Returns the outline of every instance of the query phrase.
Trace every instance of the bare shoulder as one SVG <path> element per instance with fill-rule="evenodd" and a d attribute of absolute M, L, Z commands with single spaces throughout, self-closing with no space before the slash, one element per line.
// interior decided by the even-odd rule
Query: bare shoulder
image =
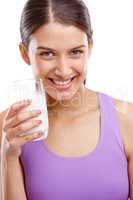
<path fill-rule="evenodd" d="M 118 119 L 120 131 L 123 142 L 125 149 L 126 154 L 128 159 L 131 157 L 129 156 L 133 156 L 133 103 L 126 101 L 119 100 L 114 98 L 112 98 L 117 112 Z"/>

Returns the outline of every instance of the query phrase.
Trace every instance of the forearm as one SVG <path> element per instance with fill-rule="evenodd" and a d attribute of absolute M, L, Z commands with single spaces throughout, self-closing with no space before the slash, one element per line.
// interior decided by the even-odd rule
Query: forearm
<path fill-rule="evenodd" d="M 22 176 L 21 167 L 19 162 L 19 158 L 11 157 L 13 156 L 8 156 L 7 159 L 7 166 L 6 183 L 6 200 L 19 200 L 17 199 L 22 200 L 27 200 L 25 192 L 23 180 Z"/>

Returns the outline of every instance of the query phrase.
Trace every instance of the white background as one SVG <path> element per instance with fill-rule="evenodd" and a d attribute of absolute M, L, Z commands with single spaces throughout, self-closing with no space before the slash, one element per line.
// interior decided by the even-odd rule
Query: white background
<path fill-rule="evenodd" d="M 106 93 L 116 98 L 124 100 L 133 101 L 133 78 L 132 80 L 133 72 L 133 20 L 132 22 L 133 16 L 133 0 L 88 0 L 90 1 L 85 0 L 90 11 L 93 26 L 94 34 L 94 46 L 91 58 L 88 62 L 88 68 L 87 87 L 97 91 L 101 91 Z M 6 108 L 7 104 L 6 91 L 11 82 L 15 80 L 32 77 L 32 72 L 30 66 L 26 65 L 22 60 L 19 53 L 18 45 L 20 41 L 19 25 L 20 21 L 21 12 L 25 2 L 25 0 L 14 0 L 12 1 L 2 1 L 0 8 L 0 76 L 0 111 Z"/>

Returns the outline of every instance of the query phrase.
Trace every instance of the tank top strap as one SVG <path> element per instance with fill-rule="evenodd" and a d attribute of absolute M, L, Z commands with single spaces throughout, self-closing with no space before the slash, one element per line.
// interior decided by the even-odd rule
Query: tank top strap
<path fill-rule="evenodd" d="M 122 152 L 123 153 L 125 153 L 124 148 L 121 137 L 119 126 L 118 118 L 115 106 L 113 100 L 114 99 L 110 96 L 101 92 L 99 92 L 99 97 L 100 109 L 102 121 L 102 131 L 104 135 L 104 137 L 106 137 L 105 141 L 107 142 L 107 141 L 111 143 L 111 141 L 114 142 L 114 139 Z M 114 145 L 113 143 L 112 145 Z"/>

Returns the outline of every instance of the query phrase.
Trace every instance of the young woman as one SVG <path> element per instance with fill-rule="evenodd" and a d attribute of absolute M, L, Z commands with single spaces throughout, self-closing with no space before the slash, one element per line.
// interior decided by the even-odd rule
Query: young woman
<path fill-rule="evenodd" d="M 22 108 L 29 105 L 31 101 L 23 101 L 14 103 L 10 108 L 1 113 L 1 134 L 4 129 L 7 135 L 7 139 L 10 145 L 6 153 L 7 161 L 7 200 L 92 200 L 126 200 L 129 198 L 133 200 L 133 104 L 117 100 L 103 93 L 93 91 L 85 87 L 85 81 L 87 74 L 88 66 L 88 60 L 93 46 L 92 31 L 90 20 L 89 11 L 83 2 L 79 0 L 28 0 L 25 5 L 22 15 L 20 28 L 22 41 L 19 46 L 22 57 L 26 63 L 32 67 L 33 74 L 36 79 L 41 78 L 45 87 L 48 105 L 49 129 L 48 138 L 44 141 L 39 141 L 33 142 L 33 139 L 40 137 L 40 133 L 35 133 L 31 135 L 24 136 L 20 135 L 26 130 L 39 125 L 39 121 L 35 118 L 40 114 L 36 111 L 27 111 L 25 115 L 19 112 Z"/>

